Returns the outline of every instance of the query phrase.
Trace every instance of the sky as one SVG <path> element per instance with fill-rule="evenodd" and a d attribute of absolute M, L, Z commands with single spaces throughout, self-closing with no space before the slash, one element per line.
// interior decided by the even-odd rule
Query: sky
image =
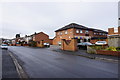
<path fill-rule="evenodd" d="M 105 2 L 101 1 L 97 0 L 99 1 L 91 0 L 93 1 L 82 0 L 78 1 L 78 0 L 67 1 L 69 0 L 62 1 L 52 0 L 51 2 L 46 0 L 44 1 L 39 2 L 36 0 L 22 1 L 24 0 L 18 1 L 20 0 L 14 1 L 16 0 L 5 0 L 0 3 L 0 16 L 0 38 L 8 38 L 10 39 L 15 38 L 15 34 L 21 33 L 21 36 L 30 35 L 36 32 L 44 32 L 50 36 L 50 38 L 53 38 L 55 36 L 55 32 L 54 31 L 71 23 L 75 23 L 88 27 L 92 28 L 101 29 L 107 31 L 108 29 L 109 28 L 118 26 L 118 0 L 109 0 Z"/>

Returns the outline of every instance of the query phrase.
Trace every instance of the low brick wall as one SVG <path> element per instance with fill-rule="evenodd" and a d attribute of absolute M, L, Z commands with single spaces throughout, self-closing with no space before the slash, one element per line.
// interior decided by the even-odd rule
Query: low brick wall
<path fill-rule="evenodd" d="M 30 46 L 27 44 L 23 44 L 23 46 Z"/>
<path fill-rule="evenodd" d="M 120 57 L 120 51 L 112 51 L 100 50 L 96 50 L 97 54 L 107 55 L 116 56 Z"/>
<path fill-rule="evenodd" d="M 16 44 L 16 46 L 21 46 L 21 44 Z"/>
<path fill-rule="evenodd" d="M 96 50 L 92 48 L 89 46 L 87 46 L 87 53 L 93 54 L 97 54 Z"/>

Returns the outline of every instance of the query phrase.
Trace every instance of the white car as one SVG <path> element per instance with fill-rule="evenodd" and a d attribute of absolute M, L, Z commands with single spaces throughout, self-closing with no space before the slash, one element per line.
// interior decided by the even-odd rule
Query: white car
<path fill-rule="evenodd" d="M 78 45 L 87 46 L 88 45 L 92 45 L 92 43 L 88 42 L 84 42 L 76 44 Z"/>
<path fill-rule="evenodd" d="M 98 41 L 94 44 L 99 45 L 106 45 L 108 43 L 105 41 Z"/>
<path fill-rule="evenodd" d="M 44 46 L 49 47 L 51 45 L 48 43 L 44 43 Z"/>
<path fill-rule="evenodd" d="M 8 45 L 6 44 L 2 44 L 0 47 L 3 49 L 8 49 Z"/>

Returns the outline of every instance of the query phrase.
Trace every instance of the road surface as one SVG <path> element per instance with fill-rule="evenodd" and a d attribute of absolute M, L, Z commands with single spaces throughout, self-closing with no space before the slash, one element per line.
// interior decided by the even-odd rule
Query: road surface
<path fill-rule="evenodd" d="M 37 48 L 23 47 L 11 46 L 10 45 L 9 50 L 13 52 L 15 57 L 17 58 L 19 62 L 22 66 L 25 71 L 30 78 L 118 78 L 118 64 L 116 63 L 102 61 L 98 60 L 90 59 L 78 56 L 70 55 L 66 54 L 62 54 L 58 52 L 55 52 L 48 48 Z"/>
<path fill-rule="evenodd" d="M 12 59 L 9 55 L 9 51 L 0 49 L 0 50 L 2 53 L 3 54 L 0 53 L 1 56 L 2 54 L 2 58 L 1 62 L 2 60 L 2 66 L 1 64 L 2 68 L 2 78 L 19 78 L 18 73 L 17 74 L 16 68 Z"/>

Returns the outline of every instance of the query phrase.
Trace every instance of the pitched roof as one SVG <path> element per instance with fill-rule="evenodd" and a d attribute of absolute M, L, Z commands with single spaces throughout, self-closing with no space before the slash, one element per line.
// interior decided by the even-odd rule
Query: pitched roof
<path fill-rule="evenodd" d="M 93 30 L 95 32 L 102 32 L 107 33 L 109 32 L 97 29 L 89 28 L 82 25 L 76 24 L 77 23 L 72 23 L 68 25 L 66 25 L 66 26 L 59 29 L 54 32 L 56 32 L 69 29 L 71 28 L 82 29 L 89 30 Z"/>
<path fill-rule="evenodd" d="M 48 36 L 50 36 L 45 33 L 43 32 L 36 33 L 35 31 L 35 33 L 31 35 L 31 36 L 39 34 L 43 34 Z"/>
<path fill-rule="evenodd" d="M 79 28 L 86 29 L 87 29 L 87 27 L 74 23 L 70 23 L 72 24 L 66 25 L 66 26 L 59 29 L 55 31 L 55 32 L 68 29 L 73 28 L 77 28 L 81 29 Z"/>

